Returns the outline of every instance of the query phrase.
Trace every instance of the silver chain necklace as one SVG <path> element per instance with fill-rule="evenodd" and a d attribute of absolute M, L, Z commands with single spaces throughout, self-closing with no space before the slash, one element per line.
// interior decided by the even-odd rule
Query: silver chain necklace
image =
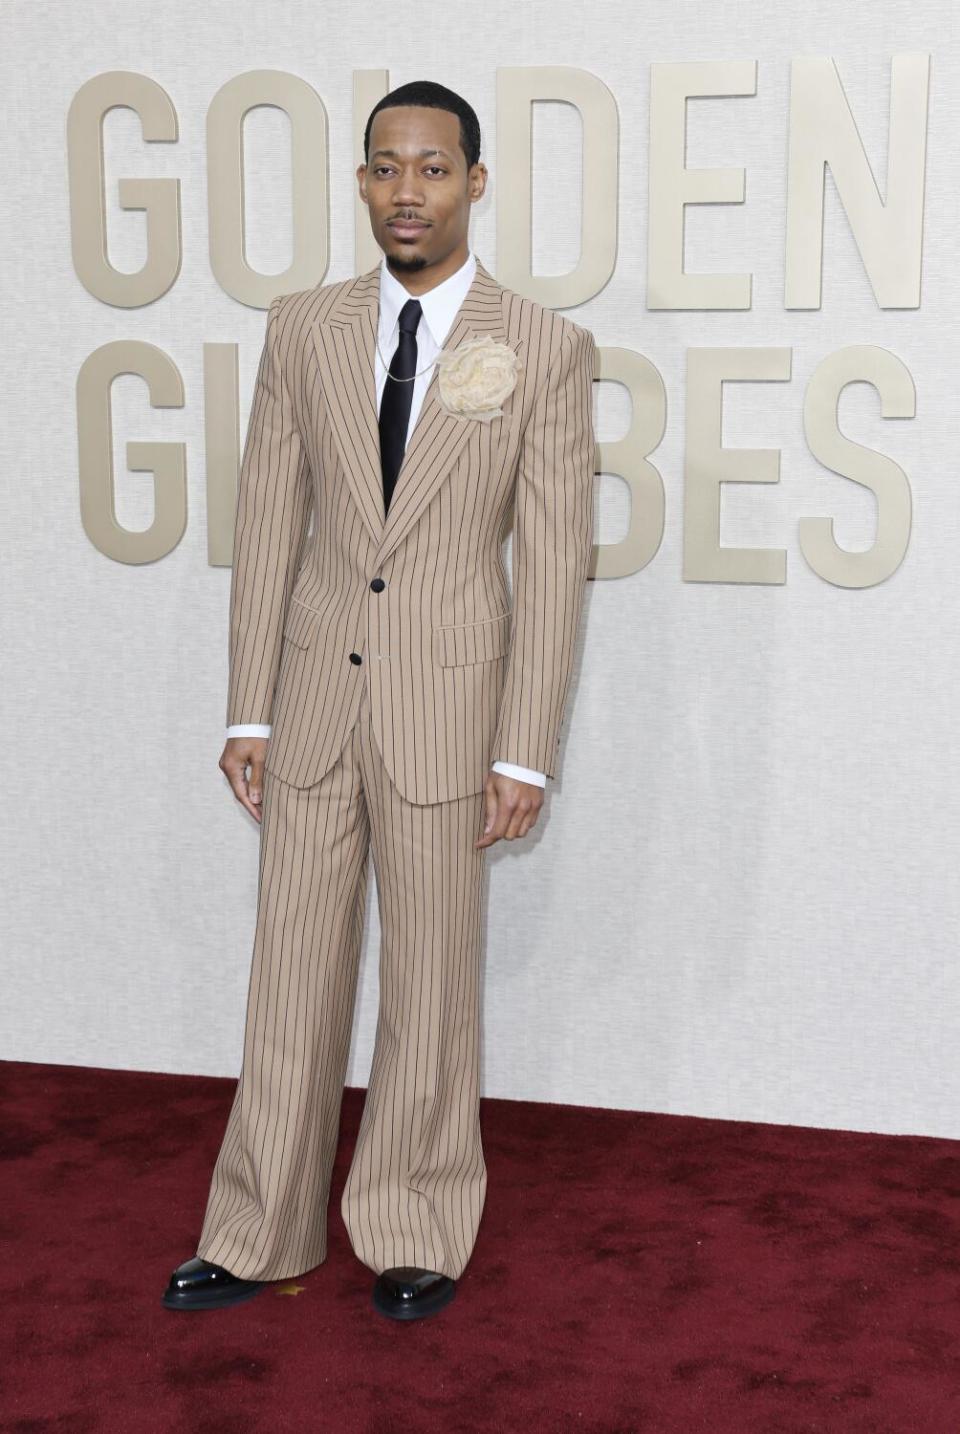
<path fill-rule="evenodd" d="M 398 378 L 390 373 L 389 368 L 389 364 L 386 360 L 379 345 L 379 337 L 378 333 L 375 339 L 377 351 L 386 371 L 387 377 L 396 382 L 411 382 L 434 366 L 436 362 L 436 357 L 422 369 L 418 371 L 413 375 L 408 378 Z"/>

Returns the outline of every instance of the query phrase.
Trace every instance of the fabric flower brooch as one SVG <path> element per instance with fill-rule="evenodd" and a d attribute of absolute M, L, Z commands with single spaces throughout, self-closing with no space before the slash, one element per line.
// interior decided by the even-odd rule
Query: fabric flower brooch
<path fill-rule="evenodd" d="M 439 398 L 441 407 L 455 417 L 488 421 L 504 412 L 499 405 L 515 389 L 518 373 L 523 367 L 513 350 L 507 344 L 495 341 L 487 334 L 469 340 L 454 349 L 440 352 L 437 357 Z"/>

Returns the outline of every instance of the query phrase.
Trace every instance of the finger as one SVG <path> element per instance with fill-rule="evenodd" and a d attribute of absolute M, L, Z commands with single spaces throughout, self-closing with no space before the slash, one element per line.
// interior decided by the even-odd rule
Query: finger
<path fill-rule="evenodd" d="M 240 804 L 259 822 L 261 818 L 261 807 L 250 800 L 246 775 L 246 763 L 230 763 L 225 765 L 224 770 L 234 795 Z"/>
<path fill-rule="evenodd" d="M 524 837 L 534 824 L 542 804 L 534 799 L 530 798 L 519 803 L 514 813 L 513 820 L 507 831 L 508 840 Z"/>
<path fill-rule="evenodd" d="M 498 817 L 491 834 L 499 840 L 507 838 L 511 827 L 514 822 L 516 808 L 514 804 L 502 798 L 499 804 Z"/>
<path fill-rule="evenodd" d="M 509 815 L 509 813 L 501 804 L 498 809 L 497 814 L 490 826 L 484 828 L 484 835 L 474 844 L 478 847 L 489 847 L 502 838 Z"/>
<path fill-rule="evenodd" d="M 264 766 L 264 759 L 258 758 L 250 761 L 250 775 L 248 783 L 248 790 L 251 801 L 259 805 L 262 801 L 262 797 Z"/>
<path fill-rule="evenodd" d="M 497 838 L 492 832 L 497 819 L 498 807 L 498 799 L 496 785 L 493 779 L 488 776 L 484 789 L 484 821 L 483 834 L 475 843 L 475 848 L 484 848 L 490 846 Z"/>
<path fill-rule="evenodd" d="M 495 823 L 497 817 L 499 804 L 498 793 L 496 782 L 488 776 L 484 790 L 485 817 L 484 824 L 484 834 L 489 833 Z"/>
<path fill-rule="evenodd" d="M 523 829 L 520 835 L 526 835 L 536 824 L 543 807 L 542 799 L 530 808 L 523 825 Z"/>

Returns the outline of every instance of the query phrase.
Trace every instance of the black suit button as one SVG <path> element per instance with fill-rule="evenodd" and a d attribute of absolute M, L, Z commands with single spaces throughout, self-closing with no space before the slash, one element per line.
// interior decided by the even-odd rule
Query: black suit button
<path fill-rule="evenodd" d="M 362 659 L 360 655 L 355 652 L 350 652 L 349 657 L 351 662 L 357 665 L 361 663 Z"/>
<path fill-rule="evenodd" d="M 385 582 L 382 578 L 378 577 L 371 580 L 370 587 L 373 591 L 378 592 L 382 591 L 386 586 Z"/>

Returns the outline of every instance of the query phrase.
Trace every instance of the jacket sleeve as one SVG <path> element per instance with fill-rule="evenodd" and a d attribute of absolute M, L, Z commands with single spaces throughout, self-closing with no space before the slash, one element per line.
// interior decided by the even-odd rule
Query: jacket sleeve
<path fill-rule="evenodd" d="M 593 518 L 596 447 L 593 420 L 593 386 L 596 346 L 591 332 L 569 321 L 565 326 L 560 348 L 536 397 L 524 431 L 517 474 L 512 548 L 513 623 L 496 733 L 491 749 L 499 759 L 555 776 L 559 735 L 572 669 L 577 633 L 593 544 Z"/>
<path fill-rule="evenodd" d="M 226 725 L 269 724 L 282 644 L 282 632 L 288 600 L 295 581 L 300 550 L 307 531 L 312 504 L 312 488 L 309 464 L 290 400 L 280 347 L 283 323 L 280 311 L 284 296 L 277 297 L 270 304 L 240 471 L 236 508 L 229 613 L 229 671 Z"/>

